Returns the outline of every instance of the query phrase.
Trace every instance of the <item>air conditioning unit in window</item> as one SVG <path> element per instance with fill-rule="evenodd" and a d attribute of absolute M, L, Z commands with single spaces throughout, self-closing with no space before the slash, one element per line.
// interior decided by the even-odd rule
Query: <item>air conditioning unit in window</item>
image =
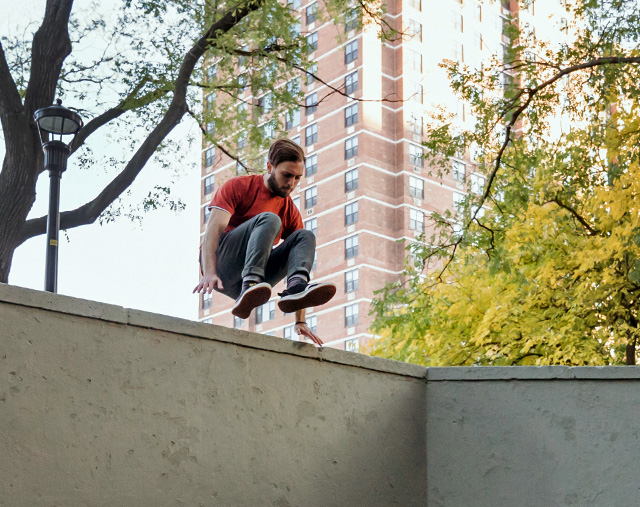
<path fill-rule="evenodd" d="M 421 168 L 417 166 L 413 166 L 413 171 L 416 173 L 420 174 L 421 172 Z"/>
<path fill-rule="evenodd" d="M 312 214 L 314 213 L 314 209 L 312 208 L 308 209 L 306 211 L 307 216 Z"/>

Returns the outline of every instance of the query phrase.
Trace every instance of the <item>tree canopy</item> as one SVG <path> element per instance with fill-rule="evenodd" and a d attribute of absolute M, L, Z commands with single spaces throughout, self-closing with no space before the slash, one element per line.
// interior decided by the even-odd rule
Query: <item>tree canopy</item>
<path fill-rule="evenodd" d="M 474 128 L 463 131 L 442 115 L 434 117 L 430 126 L 427 157 L 435 173 L 448 170 L 450 157 L 465 153 L 477 162 L 476 172 L 486 175 L 485 188 L 471 189 L 461 210 L 432 215 L 433 234 L 410 246 L 404 281 L 385 288 L 374 302 L 374 329 L 381 337 L 372 351 L 381 356 L 428 365 L 535 365 L 550 364 L 583 365 L 636 364 L 638 357 L 638 298 L 640 294 L 640 119 L 638 109 L 640 11 L 636 0 L 584 1 L 567 2 L 568 23 L 564 40 L 557 44 L 537 39 L 532 29 L 514 18 L 508 30 L 513 43 L 503 58 L 482 69 L 469 69 L 452 61 L 447 64 L 453 88 L 471 105 L 476 119 Z"/>

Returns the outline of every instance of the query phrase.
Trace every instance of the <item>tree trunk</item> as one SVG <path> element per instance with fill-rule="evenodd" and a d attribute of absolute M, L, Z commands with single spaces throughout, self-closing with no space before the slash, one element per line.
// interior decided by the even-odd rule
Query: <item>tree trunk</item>
<path fill-rule="evenodd" d="M 635 337 L 633 340 L 627 343 L 626 348 L 626 365 L 635 365 L 636 363 L 636 342 Z"/>
<path fill-rule="evenodd" d="M 36 198 L 35 188 L 38 174 L 42 171 L 37 169 L 43 165 L 42 152 L 37 134 L 33 132 L 27 120 L 24 119 L 13 126 L 12 143 L 7 145 L 7 150 L 0 175 L 0 282 L 7 283 L 15 249 L 21 244 L 22 228 Z"/>

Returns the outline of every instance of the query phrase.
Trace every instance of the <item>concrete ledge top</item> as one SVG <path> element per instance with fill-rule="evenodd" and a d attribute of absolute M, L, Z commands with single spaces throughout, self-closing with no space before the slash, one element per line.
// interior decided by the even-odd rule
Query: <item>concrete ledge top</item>
<path fill-rule="evenodd" d="M 565 366 L 472 367 L 426 367 L 329 348 L 318 348 L 310 344 L 188 320 L 87 300 L 14 286 L 0 283 L 0 304 L 5 303 L 132 326 L 168 332 L 190 337 L 234 344 L 239 346 L 323 361 L 431 381 L 499 381 L 522 380 L 640 380 L 640 366 L 569 367 Z"/>
<path fill-rule="evenodd" d="M 119 306 L 82 299 L 0 283 L 0 305 L 4 303 L 27 307 L 143 328 L 169 332 L 194 338 L 213 340 L 250 348 L 291 355 L 414 378 L 425 379 L 427 369 L 421 366 L 329 348 L 318 348 L 313 345 L 255 333 L 148 312 L 124 308 Z"/>
<path fill-rule="evenodd" d="M 427 381 L 494 381 L 527 380 L 537 381 L 546 380 L 640 380 L 640 366 L 598 366 L 594 367 L 544 366 L 520 366 L 490 367 L 428 367 Z"/>

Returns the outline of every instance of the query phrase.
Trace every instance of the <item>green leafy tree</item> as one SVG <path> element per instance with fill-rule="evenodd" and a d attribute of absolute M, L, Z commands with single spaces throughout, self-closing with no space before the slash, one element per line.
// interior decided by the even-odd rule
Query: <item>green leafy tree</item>
<path fill-rule="evenodd" d="M 568 17 L 575 20 L 572 42 L 558 47 L 538 40 L 514 19 L 509 33 L 515 42 L 504 58 L 476 73 L 452 63 L 448 65 L 453 87 L 472 105 L 478 121 L 473 131 L 458 131 L 445 116 L 434 118 L 427 144 L 433 171 L 445 171 L 448 158 L 463 151 L 476 153 L 479 172 L 486 174 L 486 186 L 475 195 L 472 191 L 460 213 L 433 215 L 434 235 L 411 247 L 404 282 L 386 288 L 374 301 L 375 331 L 383 337 L 373 346 L 376 355 L 428 365 L 497 365 L 556 364 L 579 365 L 632 364 L 638 363 L 640 272 L 640 161 L 639 68 L 640 12 L 636 1 L 578 1 L 568 6 Z"/>
<path fill-rule="evenodd" d="M 74 0 L 47 0 L 42 21 L 34 32 L 0 39 L 0 115 L 5 151 L 0 178 L 0 282 L 7 282 L 15 249 L 26 240 L 45 233 L 46 217 L 27 218 L 35 200 L 36 182 L 43 172 L 43 155 L 33 116 L 37 109 L 51 105 L 56 97 L 63 98 L 66 106 L 77 109 L 86 121 L 72 145 L 74 164 L 85 170 L 92 165 L 110 167 L 116 175 L 96 196 L 87 196 L 85 205 L 61 213 L 62 230 L 112 219 L 120 214 L 119 200 L 153 156 L 169 165 L 183 144 L 167 137 L 185 117 L 195 119 L 212 143 L 222 152 L 244 164 L 249 155 L 255 155 L 268 144 L 268 138 L 282 130 L 284 115 L 300 106 L 301 93 L 296 81 L 311 75 L 322 81 L 312 70 L 306 34 L 300 31 L 293 7 L 277 0 L 121 0 L 109 6 L 108 14 L 101 14 L 99 3 L 91 5 L 87 11 L 75 14 Z M 333 19 L 338 27 L 355 15 L 369 23 L 382 23 L 383 8 L 372 0 L 360 0 L 349 4 L 344 0 L 328 0 L 318 14 L 319 20 Z M 155 187 L 140 206 L 144 211 L 164 203 L 179 209 L 181 205 L 170 196 L 170 188 Z M 270 111 L 255 115 L 263 105 L 243 103 L 242 90 L 248 86 L 254 94 L 271 92 Z M 94 147 L 106 141 L 122 148 L 123 155 L 114 154 L 102 159 L 96 157 Z M 242 153 L 236 141 L 243 130 L 253 154 Z M 202 94 L 217 96 L 202 108 Z M 341 89 L 329 88 L 329 93 L 345 93 Z M 288 81 L 290 86 L 275 86 Z"/>

